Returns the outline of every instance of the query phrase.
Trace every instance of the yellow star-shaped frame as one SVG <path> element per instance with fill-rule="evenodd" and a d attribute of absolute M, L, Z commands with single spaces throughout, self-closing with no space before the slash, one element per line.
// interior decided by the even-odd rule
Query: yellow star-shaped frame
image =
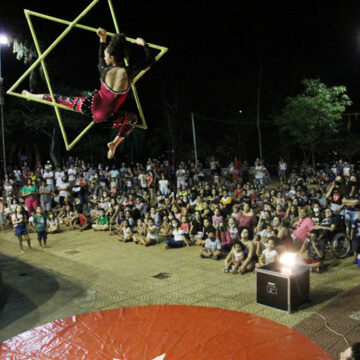
<path fill-rule="evenodd" d="M 24 9 L 25 14 L 34 42 L 39 57 L 11 87 L 7 92 L 7 94 L 23 98 L 29 100 L 41 103 L 54 107 L 54 108 L 67 151 L 71 150 L 75 145 L 90 129 L 95 124 L 93 121 L 69 144 L 65 130 L 62 121 L 59 109 L 64 109 L 74 111 L 61 104 L 57 104 L 54 99 L 54 95 L 52 89 L 46 66 L 44 60 L 60 41 L 70 32 L 72 28 L 77 27 L 88 31 L 97 32 L 96 28 L 89 27 L 77 23 L 101 0 L 93 0 L 72 22 L 53 17 Z M 14 91 L 19 85 L 33 70 L 40 62 L 41 64 L 51 98 L 52 98 L 52 103 L 44 100 L 31 98 Z M 38 40 L 31 21 L 30 15 L 39 17 L 48 20 L 68 25 L 66 28 L 52 44 L 42 53 L 39 45 Z M 138 74 L 134 79 L 131 86 L 137 106 L 141 121 L 141 124 L 134 125 L 143 129 L 147 129 L 147 126 L 135 85 L 135 84 L 149 69 L 145 69 Z M 155 58 L 156 62 L 167 52 L 168 48 L 148 43 L 149 47 L 156 49 L 160 51 Z M 117 21 L 111 0 L 108 0 L 108 2 L 114 25 L 117 33 L 120 33 Z M 126 40 L 134 44 L 135 39 L 129 38 L 127 36 Z M 113 33 L 106 33 L 111 36 L 116 35 Z M 126 58 L 125 60 L 126 65 L 128 65 Z"/>

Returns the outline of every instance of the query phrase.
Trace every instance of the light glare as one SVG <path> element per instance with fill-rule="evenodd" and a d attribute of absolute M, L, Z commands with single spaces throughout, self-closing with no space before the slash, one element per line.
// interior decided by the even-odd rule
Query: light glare
<path fill-rule="evenodd" d="M 5 45 L 8 44 L 8 39 L 6 35 L 4 34 L 0 34 L 0 43 L 1 45 Z"/>
<path fill-rule="evenodd" d="M 294 266 L 296 262 L 296 258 L 297 254 L 296 253 L 292 253 L 288 252 L 283 254 L 280 256 L 279 262 L 284 265 L 288 267 L 292 267 Z"/>

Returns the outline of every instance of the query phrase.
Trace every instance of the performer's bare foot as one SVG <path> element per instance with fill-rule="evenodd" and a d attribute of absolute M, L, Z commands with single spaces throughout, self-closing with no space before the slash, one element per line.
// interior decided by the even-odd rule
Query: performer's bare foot
<path fill-rule="evenodd" d="M 116 143 L 112 142 L 109 142 L 107 145 L 109 149 L 107 153 L 107 157 L 108 159 L 112 159 L 114 157 L 116 150 L 117 146 L 121 143 L 120 142 L 124 140 L 124 137 L 120 137 L 118 141 Z"/>
<path fill-rule="evenodd" d="M 21 94 L 24 96 L 29 97 L 31 97 L 32 94 L 28 91 L 26 90 L 22 90 Z"/>
<path fill-rule="evenodd" d="M 30 92 L 26 90 L 23 90 L 21 94 L 24 96 L 31 98 L 39 99 L 42 100 L 43 98 L 43 94 L 33 94 Z"/>

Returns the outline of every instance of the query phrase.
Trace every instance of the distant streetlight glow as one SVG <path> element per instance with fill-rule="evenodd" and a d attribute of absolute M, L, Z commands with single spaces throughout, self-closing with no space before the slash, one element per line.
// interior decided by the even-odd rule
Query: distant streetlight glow
<path fill-rule="evenodd" d="M 4 34 L 0 34 L 0 45 L 6 45 L 10 42 L 9 41 L 6 35 Z"/>

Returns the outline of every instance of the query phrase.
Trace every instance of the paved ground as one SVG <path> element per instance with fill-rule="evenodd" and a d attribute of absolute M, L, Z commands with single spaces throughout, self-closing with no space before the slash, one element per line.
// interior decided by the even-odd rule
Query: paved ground
<path fill-rule="evenodd" d="M 311 305 L 293 314 L 289 314 L 255 304 L 255 274 L 237 275 L 222 273 L 223 262 L 201 259 L 198 247 L 165 250 L 163 244 L 147 248 L 131 243 L 119 243 L 114 236 L 104 233 L 66 231 L 49 237 L 49 248 L 40 250 L 32 233 L 34 250 L 21 255 L 18 249 L 17 238 L 10 232 L 0 235 L 0 263 L 8 299 L 0 315 L 0 342 L 26 330 L 53 320 L 85 312 L 128 306 L 152 304 L 181 304 L 211 306 L 248 312 L 271 319 L 282 324 L 298 329 L 325 348 L 334 358 L 346 346 L 342 338 L 331 334 L 324 326 L 324 321 L 309 314 L 311 312 L 318 312 L 328 317 L 330 327 L 348 336 L 350 341 L 360 341 L 360 292 L 359 281 L 360 269 L 351 264 L 351 258 L 340 261 L 329 258 L 329 270 L 321 274 L 311 274 Z"/>

